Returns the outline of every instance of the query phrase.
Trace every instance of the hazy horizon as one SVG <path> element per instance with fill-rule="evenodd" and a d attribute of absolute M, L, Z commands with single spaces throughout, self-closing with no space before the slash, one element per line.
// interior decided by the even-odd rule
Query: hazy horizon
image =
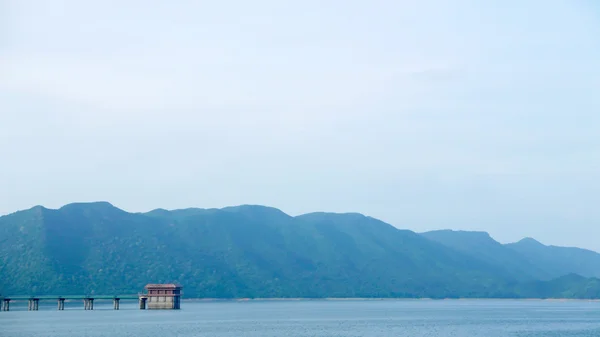
<path fill-rule="evenodd" d="M 185 0 L 174 3 L 155 1 L 63 1 L 7 0 L 0 7 L 0 215 L 41 204 L 52 209 L 76 201 L 106 200 L 127 211 L 147 211 L 155 208 L 218 207 L 245 204 L 268 205 L 294 215 L 316 211 L 361 213 L 416 232 L 443 229 L 486 231 L 499 242 L 513 242 L 529 236 L 546 244 L 581 247 L 600 251 L 600 209 L 597 205 L 600 188 L 600 5 L 594 0 L 477 1 L 473 0 L 378 1 L 308 1 L 289 3 L 272 0 L 210 2 Z"/>

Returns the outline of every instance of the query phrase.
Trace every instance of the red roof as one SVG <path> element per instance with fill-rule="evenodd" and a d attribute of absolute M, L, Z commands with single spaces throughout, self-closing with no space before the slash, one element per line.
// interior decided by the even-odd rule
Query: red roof
<path fill-rule="evenodd" d="M 172 289 L 183 288 L 179 285 L 175 284 L 148 284 L 144 287 L 147 289 L 151 289 L 149 288 L 156 289 Z"/>

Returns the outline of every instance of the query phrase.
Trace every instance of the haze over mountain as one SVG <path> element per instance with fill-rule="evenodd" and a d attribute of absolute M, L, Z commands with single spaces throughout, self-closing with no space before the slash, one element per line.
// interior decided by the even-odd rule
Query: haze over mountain
<path fill-rule="evenodd" d="M 70 204 L 55 210 L 39 206 L 0 217 L 0 294 L 99 294 L 136 293 L 148 282 L 177 282 L 184 285 L 186 296 L 227 298 L 248 297 L 546 297 L 600 298 L 600 287 L 594 271 L 600 254 L 575 248 L 547 247 L 537 243 L 532 249 L 530 240 L 510 245 L 501 245 L 484 233 L 442 231 L 419 234 L 408 230 L 401 230 L 379 220 L 359 214 L 313 213 L 292 217 L 275 208 L 248 205 L 218 209 L 155 210 L 147 213 L 129 213 L 104 202 Z M 562 262 L 555 264 L 548 262 L 555 259 Z"/>

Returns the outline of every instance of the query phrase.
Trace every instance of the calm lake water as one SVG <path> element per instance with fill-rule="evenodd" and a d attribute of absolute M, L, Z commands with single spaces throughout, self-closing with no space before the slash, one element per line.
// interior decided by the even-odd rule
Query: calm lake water
<path fill-rule="evenodd" d="M 41 302 L 39 312 L 26 312 L 26 303 L 14 303 L 10 312 L 0 312 L 0 337 L 63 336 L 73 337 L 92 336 L 164 337 L 173 336 L 183 337 L 194 336 L 235 337 L 251 336 L 262 337 L 311 336 L 438 336 L 442 337 L 457 336 L 475 337 L 534 336 L 544 337 L 561 336 L 600 336 L 600 302 L 572 301 L 454 300 L 435 301 L 431 300 L 395 300 L 367 301 L 349 300 L 345 301 L 260 301 L 238 302 L 201 302 L 183 301 L 181 311 L 141 311 L 136 308 L 137 303 L 121 301 L 121 311 L 113 311 L 111 302 L 96 301 L 94 311 L 84 311 L 82 302 L 67 303 L 64 312 L 57 311 L 55 302 Z"/>

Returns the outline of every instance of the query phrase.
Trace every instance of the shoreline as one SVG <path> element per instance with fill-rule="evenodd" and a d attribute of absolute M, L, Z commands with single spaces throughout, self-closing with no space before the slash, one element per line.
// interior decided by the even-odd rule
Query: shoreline
<path fill-rule="evenodd" d="M 439 301 L 533 301 L 556 302 L 600 302 L 600 299 L 587 299 L 565 298 L 443 298 L 439 299 L 427 298 L 360 298 L 355 298 L 182 298 L 182 301 L 207 302 L 252 302 L 267 301 L 271 302 L 294 301 L 306 301 L 328 301 L 332 302 L 355 301 Z"/>

